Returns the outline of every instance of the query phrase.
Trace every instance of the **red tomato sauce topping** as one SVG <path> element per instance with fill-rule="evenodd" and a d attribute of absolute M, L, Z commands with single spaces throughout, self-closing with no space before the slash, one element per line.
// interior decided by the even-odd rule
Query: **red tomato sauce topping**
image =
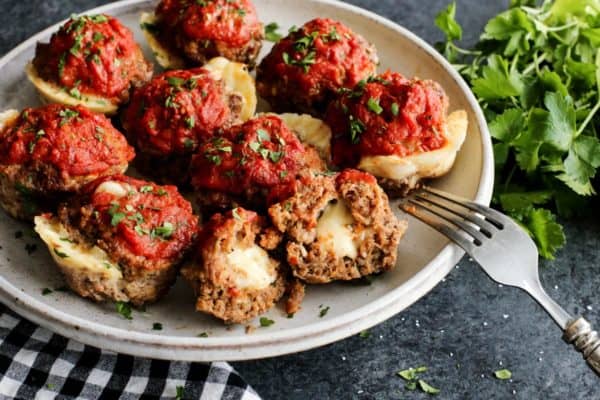
<path fill-rule="evenodd" d="M 193 215 L 191 204 L 181 196 L 175 186 L 160 186 L 153 183 L 120 175 L 116 175 L 98 179 L 86 187 L 86 193 L 90 193 L 90 201 L 95 210 L 94 215 L 104 227 L 103 231 L 110 232 L 110 240 L 129 250 L 134 254 L 153 260 L 160 259 L 177 259 L 180 255 L 192 242 L 196 234 L 198 224 L 197 217 Z M 120 197 L 112 193 L 95 190 L 103 183 L 108 181 L 120 183 L 127 191 L 126 195 Z"/>
<path fill-rule="evenodd" d="M 369 173 L 361 171 L 354 169 L 345 169 L 336 176 L 336 184 L 338 187 L 344 183 L 348 181 L 359 182 L 363 182 L 369 184 L 376 185 L 377 181 L 375 177 Z"/>
<path fill-rule="evenodd" d="M 182 35 L 194 41 L 203 40 L 224 42 L 233 47 L 241 47 L 251 41 L 253 37 L 257 36 L 257 32 L 262 32 L 262 26 L 258 19 L 255 7 L 250 0 L 162 0 L 156 10 L 156 14 L 165 30 L 163 37 L 167 39 L 176 35 Z"/>
<path fill-rule="evenodd" d="M 132 32 L 113 17 L 102 14 L 97 15 L 73 17 L 51 37 L 49 44 L 38 44 L 34 65 L 43 79 L 54 82 L 65 88 L 71 96 L 80 99 L 82 93 L 97 95 L 113 99 L 124 97 L 129 89 L 132 81 L 146 81 L 152 74 L 151 66 L 143 58 L 140 48 L 134 40 Z"/>
<path fill-rule="evenodd" d="M 162 155 L 189 153 L 195 149 L 201 139 L 209 138 L 219 129 L 228 125 L 237 117 L 228 106 L 223 83 L 212 78 L 207 70 L 200 68 L 170 71 L 155 77 L 146 85 L 134 91 L 130 104 L 125 112 L 124 125 L 129 135 L 136 141 L 139 148 Z"/>
<path fill-rule="evenodd" d="M 351 90 L 344 90 L 339 99 L 331 104 L 327 111 L 326 120 L 334 133 L 332 149 L 334 163 L 341 166 L 355 166 L 362 156 L 389 155 L 397 155 L 403 157 L 416 153 L 431 151 L 442 147 L 446 142 L 444 127 L 448 105 L 448 100 L 442 88 L 436 82 L 416 79 L 408 80 L 398 73 L 387 72 L 380 75 L 361 82 Z"/>
<path fill-rule="evenodd" d="M 132 160 L 135 155 L 133 148 L 127 144 L 124 136 L 112 126 L 111 122 L 104 115 L 92 112 L 82 106 L 70 107 L 55 104 L 52 104 L 38 108 L 28 108 L 22 111 L 16 122 L 0 133 L 0 163 L 7 165 L 39 163 L 49 164 L 69 176 L 80 176 L 101 173 L 113 166 L 125 164 Z"/>
<path fill-rule="evenodd" d="M 304 165 L 303 158 L 306 151 L 303 145 L 279 117 L 269 115 L 255 118 L 241 125 L 234 126 L 219 136 L 203 143 L 193 157 L 191 171 L 193 186 L 198 189 L 208 189 L 238 195 L 251 188 L 264 189 L 270 198 L 278 198 L 280 190 L 288 191 L 287 186 L 296 179 L 296 175 Z"/>
<path fill-rule="evenodd" d="M 361 36 L 357 35 L 344 25 L 331 19 L 318 18 L 308 22 L 299 29 L 292 29 L 289 35 L 278 42 L 261 64 L 261 74 L 268 76 L 286 77 L 288 81 L 293 82 L 301 93 L 312 93 L 316 90 L 336 90 L 342 87 L 352 87 L 360 81 L 375 72 L 377 58 L 369 44 Z"/>

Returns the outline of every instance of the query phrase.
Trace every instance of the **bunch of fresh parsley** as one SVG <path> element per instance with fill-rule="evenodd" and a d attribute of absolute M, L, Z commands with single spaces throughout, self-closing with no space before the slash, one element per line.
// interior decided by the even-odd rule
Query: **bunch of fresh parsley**
<path fill-rule="evenodd" d="M 600 0 L 546 0 L 540 6 L 536 0 L 511 0 L 508 10 L 489 20 L 479 41 L 472 50 L 459 48 L 455 42 L 462 39 L 462 27 L 455 21 L 456 4 L 452 3 L 436 17 L 435 24 L 446 34 L 446 41 L 437 47 L 458 70 L 470 85 L 484 112 L 493 138 L 496 173 L 494 204 L 519 222 L 533 237 L 542 256 L 550 259 L 565 242 L 563 229 L 556 219 L 555 214 L 568 218 L 589 208 L 591 197 L 596 193 L 592 183 L 600 164 L 600 143 L 598 139 L 600 98 Z"/>

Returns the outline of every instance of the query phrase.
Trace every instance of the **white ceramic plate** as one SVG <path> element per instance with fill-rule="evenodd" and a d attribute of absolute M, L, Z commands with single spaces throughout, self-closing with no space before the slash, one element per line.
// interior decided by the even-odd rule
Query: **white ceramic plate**
<path fill-rule="evenodd" d="M 143 312 L 133 311 L 133 320 L 127 320 L 115 312 L 113 304 L 95 304 L 66 291 L 42 295 L 43 288 L 55 288 L 65 285 L 46 250 L 29 226 L 16 222 L 0 211 L 0 300 L 19 313 L 39 324 L 63 335 L 98 347 L 145 357 L 199 361 L 252 359 L 272 356 L 304 350 L 342 339 L 381 322 L 404 309 L 431 290 L 452 268 L 463 253 L 439 234 L 415 220 L 409 218 L 409 229 L 400 246 L 397 269 L 376 278 L 370 286 L 335 284 L 308 287 L 302 310 L 289 320 L 279 306 L 265 315 L 274 320 L 275 325 L 246 334 L 243 326 L 227 327 L 213 318 L 195 312 L 192 292 L 180 278 L 167 297 Z M 286 30 L 293 25 L 300 25 L 315 17 L 330 17 L 341 21 L 376 45 L 381 62 L 380 71 L 391 69 L 407 75 L 434 79 L 440 82 L 448 93 L 452 109 L 468 110 L 469 129 L 466 141 L 450 174 L 434 183 L 436 187 L 488 204 L 491 197 L 493 182 L 493 158 L 491 144 L 484 118 L 475 99 L 464 82 L 446 61 L 422 40 L 403 28 L 381 17 L 356 7 L 329 0 L 253 0 L 264 23 L 276 21 Z M 39 105 L 33 86 L 25 78 L 24 67 L 33 56 L 36 42 L 47 41 L 60 23 L 28 39 L 0 60 L 0 110 Z M 147 57 L 152 60 L 152 54 L 146 46 L 137 22 L 141 12 L 153 9 L 157 2 L 145 0 L 129 0 L 97 8 L 86 13 L 107 13 L 117 17 L 134 31 L 137 41 L 143 44 Z M 24 248 L 27 243 L 37 243 L 37 250 L 29 256 Z M 319 305 L 330 308 L 324 317 L 319 317 Z M 154 322 L 162 323 L 163 331 L 151 330 Z M 17 230 L 25 233 L 21 239 L 14 236 Z M 263 56 L 271 46 L 266 41 Z M 207 332 L 208 338 L 197 337 L 202 332 Z"/>

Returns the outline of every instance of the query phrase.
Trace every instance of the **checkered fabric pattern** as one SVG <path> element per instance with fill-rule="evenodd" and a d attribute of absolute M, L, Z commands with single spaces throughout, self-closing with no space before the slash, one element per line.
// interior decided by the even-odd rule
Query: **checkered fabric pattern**
<path fill-rule="evenodd" d="M 177 362 L 140 358 L 111 352 L 88 346 L 53 333 L 19 317 L 0 303 L 0 399 L 130 399 L 260 400 L 259 396 L 227 363 L 217 362 L 209 364 Z"/>

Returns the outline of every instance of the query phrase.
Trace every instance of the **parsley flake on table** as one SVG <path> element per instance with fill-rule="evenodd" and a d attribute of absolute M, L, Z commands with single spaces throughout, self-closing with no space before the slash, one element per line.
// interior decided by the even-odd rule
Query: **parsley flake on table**
<path fill-rule="evenodd" d="M 471 49 L 460 48 L 455 42 L 462 39 L 462 27 L 455 21 L 456 5 L 452 3 L 436 17 L 435 23 L 446 36 L 445 42 L 438 44 L 438 48 L 468 82 L 477 97 L 487 119 L 492 137 L 496 168 L 495 191 L 492 203 L 509 215 L 528 231 L 536 243 L 542 257 L 552 259 L 565 242 L 562 226 L 557 222 L 556 213 L 563 219 L 589 212 L 591 199 L 596 193 L 594 185 L 600 162 L 600 142 L 598 138 L 600 101 L 600 17 L 600 3 L 596 0 L 545 0 L 538 7 L 534 1 L 512 0 L 508 9 L 488 21 L 478 43 Z"/>
<path fill-rule="evenodd" d="M 434 387 L 429 384 L 424 380 L 420 379 L 419 375 L 427 371 L 427 367 L 423 366 L 418 367 L 406 369 L 398 372 L 397 375 L 406 381 L 405 385 L 405 389 L 412 391 L 416 390 L 418 388 L 423 392 L 432 395 L 437 395 L 440 391 L 440 389 Z"/>
<path fill-rule="evenodd" d="M 155 323 L 153 323 L 152 329 L 155 330 L 162 330 L 163 328 L 162 324 L 157 322 Z"/>
<path fill-rule="evenodd" d="M 506 369 L 502 369 L 494 372 L 495 377 L 500 380 L 507 380 L 512 378 L 512 373 L 510 370 Z"/>

